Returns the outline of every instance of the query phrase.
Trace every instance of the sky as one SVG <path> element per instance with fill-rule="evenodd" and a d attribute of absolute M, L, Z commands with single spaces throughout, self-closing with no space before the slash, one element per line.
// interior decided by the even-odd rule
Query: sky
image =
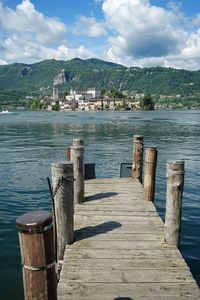
<path fill-rule="evenodd" d="M 83 59 L 96 58 L 121 64 L 130 67 L 153 67 L 157 66 L 196 70 L 200 69 L 200 0 L 75 0 L 0 0 L 0 65 L 21 62 L 29 64 L 47 59 L 68 60 L 77 57 Z"/>

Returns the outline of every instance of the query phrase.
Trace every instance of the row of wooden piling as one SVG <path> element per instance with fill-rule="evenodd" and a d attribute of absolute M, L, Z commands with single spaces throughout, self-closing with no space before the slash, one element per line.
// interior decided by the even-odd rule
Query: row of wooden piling
<path fill-rule="evenodd" d="M 57 299 L 57 284 L 60 266 L 63 259 L 65 246 L 74 242 L 74 203 L 82 203 L 84 199 L 84 141 L 81 139 L 74 139 L 73 144 L 66 152 L 68 161 L 56 162 L 52 162 L 51 166 L 52 180 L 52 186 L 51 193 L 53 208 L 53 213 L 42 211 L 38 211 L 24 214 L 16 220 L 19 236 L 22 265 L 24 292 L 25 300 L 41 299 L 46 300 L 53 300 Z"/>
<path fill-rule="evenodd" d="M 184 186 L 184 160 L 178 161 L 167 161 L 166 172 L 167 182 L 166 203 L 165 223 L 164 232 L 164 241 L 169 244 L 179 246 L 180 239 L 181 225 L 182 199 L 183 190 Z M 144 152 L 143 136 L 136 135 L 133 139 L 134 146 L 133 149 L 133 156 L 132 175 L 133 179 L 138 179 L 141 183 L 143 181 L 144 191 L 144 196 L 146 200 L 154 202 L 155 188 L 156 176 L 157 156 L 158 154 L 157 147 L 153 146 L 147 147 L 145 155 L 144 176 L 144 181 L 142 180 L 143 160 L 143 150 Z"/>
<path fill-rule="evenodd" d="M 22 263 L 23 277 L 25 300 L 37 299 L 52 300 L 57 299 L 56 287 L 57 283 L 57 277 L 56 275 L 59 264 L 62 264 L 65 246 L 74 242 L 74 204 L 81 204 L 84 200 L 84 141 L 81 139 L 74 139 L 72 147 L 67 147 L 66 154 L 68 161 L 60 162 L 54 162 L 51 164 L 52 176 L 52 188 L 53 214 L 43 211 L 32 212 L 23 215 L 16 220 L 19 236 Z M 169 161 L 167 164 L 167 197 L 165 223 L 164 239 L 167 243 L 176 245 L 178 246 L 180 238 L 182 197 L 184 177 L 184 161 L 177 161 L 173 162 Z M 146 148 L 144 163 L 144 178 L 142 177 L 143 171 L 143 155 L 144 149 L 143 136 L 133 136 L 133 153 L 132 176 L 133 180 L 139 180 L 144 185 L 144 196 L 147 201 L 154 201 L 156 172 L 157 158 L 157 148 L 153 146 Z"/>

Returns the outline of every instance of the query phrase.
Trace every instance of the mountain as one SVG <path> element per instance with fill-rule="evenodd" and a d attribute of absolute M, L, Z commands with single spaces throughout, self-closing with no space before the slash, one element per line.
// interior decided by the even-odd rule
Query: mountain
<path fill-rule="evenodd" d="M 186 96 L 196 95 L 200 95 L 200 71 L 192 71 L 158 67 L 144 68 L 133 67 L 129 68 L 121 65 L 93 58 L 84 60 L 77 58 L 68 61 L 46 60 L 32 64 L 17 63 L 0 66 L 0 103 L 10 100 L 13 101 L 27 96 L 52 95 L 52 87 L 56 84 L 59 88 L 59 93 L 63 94 L 71 88 L 78 87 L 94 87 L 101 90 L 119 89 L 135 93 L 146 92 L 157 95 L 173 95 L 178 94 Z"/>

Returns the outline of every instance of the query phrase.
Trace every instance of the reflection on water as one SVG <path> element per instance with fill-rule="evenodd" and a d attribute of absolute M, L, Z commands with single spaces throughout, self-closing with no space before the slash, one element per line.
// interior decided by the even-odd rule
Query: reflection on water
<path fill-rule="evenodd" d="M 137 134 L 144 135 L 145 143 L 149 145 L 158 145 L 158 160 L 156 198 L 156 204 L 160 214 L 164 219 L 165 197 L 165 182 L 166 162 L 170 159 L 184 159 L 186 163 L 185 189 L 183 203 L 183 223 L 181 245 L 181 250 L 199 283 L 200 283 L 200 251 L 200 238 L 199 234 L 200 220 L 200 201 L 199 190 L 200 158 L 199 154 L 200 144 L 200 111 L 167 111 L 135 112 L 69 112 L 65 113 L 49 112 L 24 112 L 0 115 L 0 183 L 0 205 L 1 209 L 0 218 L 0 240 L 1 250 L 0 254 L 1 268 L 0 282 L 2 299 L 22 299 L 22 285 L 19 250 L 15 223 L 15 219 L 21 214 L 30 210 L 43 209 L 51 209 L 50 198 L 46 178 L 50 173 L 50 165 L 52 161 L 65 159 L 65 146 L 72 143 L 72 139 L 76 137 L 83 137 L 85 141 L 85 161 L 90 162 L 96 162 L 97 177 L 106 177 L 119 176 L 120 162 L 130 162 L 132 158 L 132 135 Z M 9 288 L 12 280 L 12 290 Z"/>

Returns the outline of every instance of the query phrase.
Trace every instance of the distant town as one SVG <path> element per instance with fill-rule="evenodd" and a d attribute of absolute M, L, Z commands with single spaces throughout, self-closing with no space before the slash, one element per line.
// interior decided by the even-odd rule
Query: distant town
<path fill-rule="evenodd" d="M 35 99 L 31 96 L 26 96 L 26 99 L 32 101 L 31 110 L 45 109 L 51 111 L 66 111 L 73 110 L 71 111 L 79 110 L 83 111 L 96 110 L 137 110 L 142 108 L 154 110 L 154 104 L 152 100 L 150 95 L 141 94 L 137 94 L 133 97 L 129 97 L 124 93 L 117 90 L 107 92 L 102 98 L 101 92 L 94 88 L 80 88 L 70 89 L 69 94 L 64 97 L 60 98 L 59 96 L 58 87 L 53 86 L 53 92 L 51 97 L 46 97 L 43 99 Z"/>
<path fill-rule="evenodd" d="M 108 110 L 131 109 L 140 109 L 140 98 L 145 95 L 138 95 L 137 99 L 127 99 L 125 94 L 120 95 L 120 98 L 108 98 L 110 97 L 105 95 L 103 99 L 100 92 L 94 88 L 84 88 L 70 89 L 70 94 L 65 96 L 65 99 L 59 99 L 58 94 L 58 88 L 53 87 L 53 95 L 51 105 L 50 103 L 46 109 L 51 110 L 57 105 L 61 111 L 66 110 L 77 110 L 75 109 L 82 110 L 103 110 L 101 109 Z"/>
<path fill-rule="evenodd" d="M 75 59 L 70 61 L 45 60 L 37 64 L 28 65 L 20 64 L 14 64 L 0 69 L 0 110 L 8 111 L 17 110 L 34 110 L 63 111 L 76 110 L 80 111 L 97 110 L 136 110 L 143 109 L 147 110 L 160 109 L 200 109 L 200 94 L 199 90 L 200 82 L 200 78 L 199 73 L 160 67 L 152 68 L 128 68 L 107 62 L 94 59 L 86 60 Z"/>

